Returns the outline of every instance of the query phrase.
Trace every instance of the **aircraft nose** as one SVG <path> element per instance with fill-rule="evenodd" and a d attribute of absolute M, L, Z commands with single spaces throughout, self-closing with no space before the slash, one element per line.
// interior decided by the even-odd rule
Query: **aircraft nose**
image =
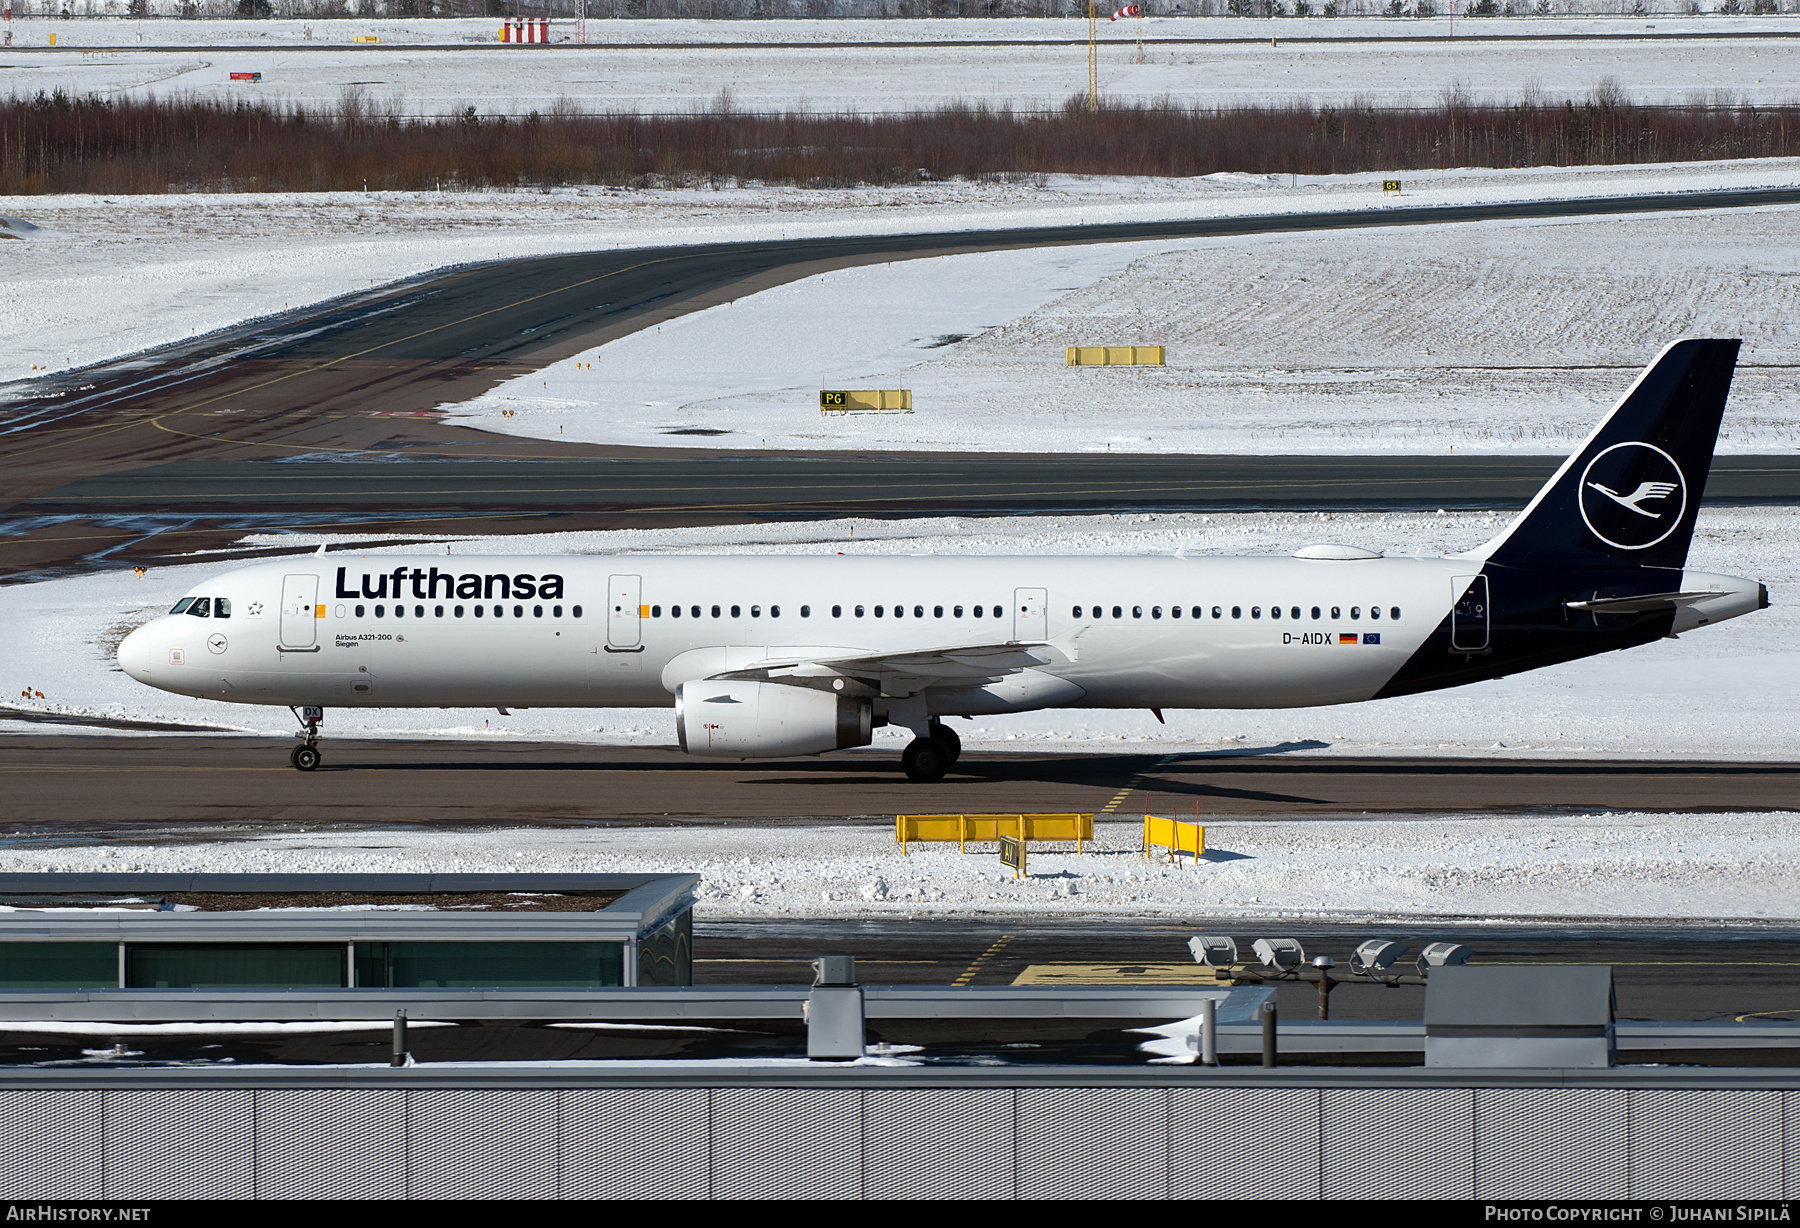
<path fill-rule="evenodd" d="M 141 682 L 150 683 L 154 633 L 152 625 L 147 625 L 130 632 L 119 645 L 116 658 L 122 670 L 128 675 Z"/>

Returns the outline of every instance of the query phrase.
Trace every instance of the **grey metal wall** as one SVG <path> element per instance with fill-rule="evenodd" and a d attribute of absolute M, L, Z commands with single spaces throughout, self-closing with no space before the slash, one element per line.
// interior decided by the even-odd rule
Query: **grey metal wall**
<path fill-rule="evenodd" d="M 1756 1088 L 1486 1087 L 1187 1087 L 300 1087 L 30 1088 L 0 1091 L 0 1196 L 12 1199 L 299 1198 L 902 1198 L 944 1196 L 1007 1198 L 1447 1197 L 1640 1199 L 1797 1198 L 1800 1187 L 1800 1091 Z"/>

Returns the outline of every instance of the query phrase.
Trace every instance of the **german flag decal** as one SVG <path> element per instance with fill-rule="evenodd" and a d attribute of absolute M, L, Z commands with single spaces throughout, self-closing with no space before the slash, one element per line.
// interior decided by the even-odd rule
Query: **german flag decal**
<path fill-rule="evenodd" d="M 1338 637 L 1338 643 L 1341 645 L 1355 645 L 1359 643 L 1359 636 L 1354 633 L 1340 633 Z"/>

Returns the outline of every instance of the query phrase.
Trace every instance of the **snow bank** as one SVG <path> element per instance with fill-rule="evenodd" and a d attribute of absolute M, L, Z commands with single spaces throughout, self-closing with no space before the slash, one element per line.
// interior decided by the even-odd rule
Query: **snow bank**
<path fill-rule="evenodd" d="M 1029 878 L 1017 882 L 989 848 L 962 854 L 949 846 L 917 845 L 903 858 L 887 827 L 758 828 L 745 826 L 429 832 L 328 830 L 154 846 L 0 845 L 0 873 L 118 871 L 245 873 L 696 872 L 702 875 L 697 920 L 1130 916 L 1327 921 L 1653 918 L 1756 921 L 1800 919 L 1800 816 L 1789 814 L 1644 815 L 1607 813 L 1555 818 L 1475 815 L 1408 818 L 1208 821 L 1206 861 L 1171 866 L 1142 856 L 1137 822 L 1098 824 L 1092 848 L 1085 853 L 1032 851 Z"/>

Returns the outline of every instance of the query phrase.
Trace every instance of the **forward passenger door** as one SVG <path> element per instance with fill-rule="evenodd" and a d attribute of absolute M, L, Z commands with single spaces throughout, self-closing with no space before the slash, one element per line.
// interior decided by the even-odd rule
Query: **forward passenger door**
<path fill-rule="evenodd" d="M 318 584 L 318 576 L 293 574 L 284 577 L 280 618 L 280 649 L 287 651 L 315 651 L 317 647 L 317 622 L 320 612 L 316 607 Z"/>

